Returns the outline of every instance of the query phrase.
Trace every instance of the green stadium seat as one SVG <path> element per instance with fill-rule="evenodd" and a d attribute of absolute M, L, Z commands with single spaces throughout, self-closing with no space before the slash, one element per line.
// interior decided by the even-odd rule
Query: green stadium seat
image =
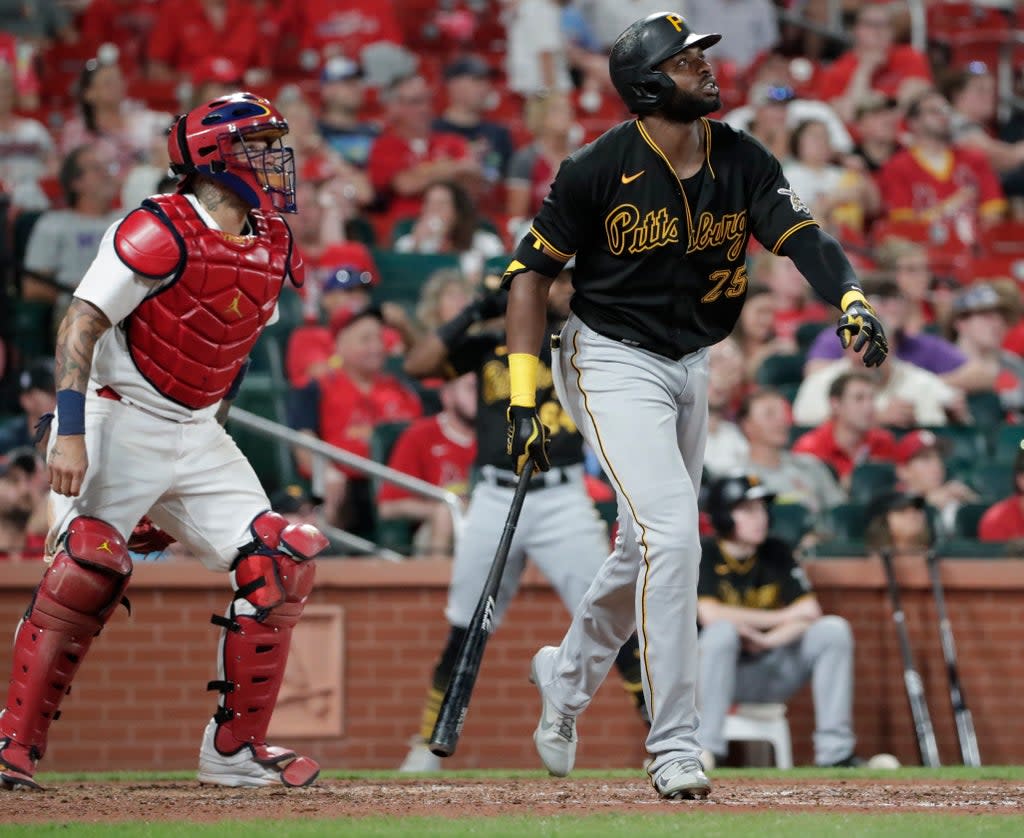
<path fill-rule="evenodd" d="M 867 504 L 876 496 L 886 491 L 893 489 L 896 483 L 895 467 L 891 463 L 885 462 L 868 461 L 856 465 L 851 475 L 850 490 L 849 495 L 852 502 L 863 504 Z"/>
<path fill-rule="evenodd" d="M 813 557 L 821 559 L 834 558 L 855 558 L 869 555 L 868 548 L 862 539 L 834 538 L 822 542 L 816 545 L 810 552 Z"/>
<path fill-rule="evenodd" d="M 14 299 L 13 304 L 13 331 L 14 345 L 24 360 L 47 356 L 52 357 L 55 350 L 55 335 L 53 319 L 54 307 L 52 303 L 44 301 Z"/>
<path fill-rule="evenodd" d="M 855 503 L 839 504 L 829 509 L 826 514 L 826 527 L 835 538 L 853 541 L 859 541 L 863 540 L 867 524 L 866 515 L 867 510 L 865 504 Z"/>
<path fill-rule="evenodd" d="M 765 357 L 756 371 L 755 380 L 760 385 L 768 387 L 777 387 L 794 384 L 799 385 L 803 379 L 804 356 L 800 354 L 776 354 Z"/>
<path fill-rule="evenodd" d="M 971 473 L 970 483 L 985 501 L 993 502 L 1012 494 L 1014 490 L 1013 463 L 995 461 L 977 464 Z"/>
<path fill-rule="evenodd" d="M 1004 542 L 983 542 L 973 538 L 954 537 L 948 540 L 942 546 L 942 557 L 960 559 L 998 559 L 1007 558 L 1014 548 Z"/>
<path fill-rule="evenodd" d="M 1012 463 L 1024 446 L 1024 425 L 1004 425 L 999 426 L 995 440 L 994 459 L 1000 462 Z"/>
<path fill-rule="evenodd" d="M 827 328 L 834 328 L 835 324 L 832 320 L 824 322 L 814 322 L 804 323 L 797 327 L 795 336 L 798 348 L 801 354 L 806 354 L 813 342 L 822 331 Z"/>
<path fill-rule="evenodd" d="M 296 471 L 290 447 L 286 443 L 268 438 L 232 422 L 229 412 L 226 427 L 240 449 L 251 463 L 268 495 L 288 484 L 301 481 Z M 235 406 L 281 424 L 286 424 L 286 411 L 282 389 L 279 384 L 270 374 L 251 372 L 246 376 L 234 402 Z"/>
<path fill-rule="evenodd" d="M 410 423 L 406 421 L 381 423 L 373 427 L 370 442 L 370 458 L 385 465 L 398 438 Z"/>
<path fill-rule="evenodd" d="M 772 506 L 771 511 L 771 533 L 777 537 L 787 542 L 791 547 L 795 547 L 812 527 L 813 523 L 810 511 L 800 503 L 779 503 Z"/>
<path fill-rule="evenodd" d="M 974 423 L 978 428 L 987 431 L 995 428 L 1003 423 L 1006 413 L 998 394 L 992 391 L 979 391 L 967 395 L 967 404 Z"/>
<path fill-rule="evenodd" d="M 389 250 L 375 249 L 373 255 L 380 274 L 380 280 L 372 289 L 374 303 L 396 302 L 409 307 L 414 307 L 419 298 L 423 286 L 435 271 L 445 268 L 459 268 L 458 256 L 454 254 L 430 254 L 398 253 Z"/>
<path fill-rule="evenodd" d="M 407 555 L 412 552 L 412 542 L 415 529 L 414 522 L 408 519 L 381 520 L 378 516 L 374 523 L 374 540 L 379 544 Z M 394 446 L 400 436 L 410 423 L 406 422 L 395 422 L 377 424 L 372 431 L 370 442 L 370 457 L 378 463 L 386 464 Z M 372 489 L 375 498 L 382 482 L 374 477 Z"/>
<path fill-rule="evenodd" d="M 975 462 L 988 458 L 988 448 L 985 434 L 981 429 L 971 426 L 948 425 L 928 427 L 927 429 L 943 440 L 948 447 L 947 459 L 958 459 Z"/>
<path fill-rule="evenodd" d="M 978 526 L 980 520 L 988 508 L 989 504 L 964 504 L 958 508 L 955 519 L 955 533 L 957 537 L 973 540 L 977 538 Z"/>

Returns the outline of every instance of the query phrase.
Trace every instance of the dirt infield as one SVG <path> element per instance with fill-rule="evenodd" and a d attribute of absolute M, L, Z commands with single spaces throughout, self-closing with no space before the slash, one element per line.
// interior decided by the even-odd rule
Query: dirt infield
<path fill-rule="evenodd" d="M 8 823 L 166 821 L 204 822 L 220 820 L 359 817 L 374 815 L 401 817 L 413 815 L 455 817 L 524 814 L 550 815 L 640 813 L 652 814 L 672 806 L 702 806 L 717 811 L 778 810 L 920 812 L 959 814 L 1020 814 L 1024 809 L 1024 784 L 994 780 L 963 782 L 851 780 L 715 779 L 711 798 L 703 802 L 671 803 L 659 800 L 650 785 L 641 780 L 465 779 L 422 778 L 408 781 L 327 780 L 307 789 L 291 790 L 279 789 L 238 790 L 200 786 L 196 783 L 60 783 L 44 793 L 21 793 L 16 806 L 7 807 L 4 818 Z"/>

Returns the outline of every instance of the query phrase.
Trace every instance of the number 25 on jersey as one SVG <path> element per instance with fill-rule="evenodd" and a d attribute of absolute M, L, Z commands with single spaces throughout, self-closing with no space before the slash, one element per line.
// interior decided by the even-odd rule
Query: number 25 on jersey
<path fill-rule="evenodd" d="M 701 303 L 711 303 L 719 299 L 724 292 L 725 297 L 733 298 L 743 296 L 747 286 L 747 269 L 745 265 L 740 265 L 734 270 L 725 269 L 712 272 L 707 279 L 714 285 L 701 299 Z"/>

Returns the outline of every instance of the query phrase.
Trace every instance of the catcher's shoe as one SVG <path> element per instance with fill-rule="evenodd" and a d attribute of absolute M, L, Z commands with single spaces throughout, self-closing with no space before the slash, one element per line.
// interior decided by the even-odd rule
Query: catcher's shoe
<path fill-rule="evenodd" d="M 234 787 L 257 787 L 281 784 L 288 787 L 300 787 L 310 785 L 319 776 L 320 766 L 313 760 L 281 747 L 240 743 L 218 724 L 216 719 L 211 719 L 206 728 L 201 748 L 198 778 L 199 782 Z M 229 749 L 224 739 L 231 740 Z"/>
<path fill-rule="evenodd" d="M 652 778 L 652 783 L 662 798 L 671 800 L 688 799 L 704 799 L 710 794 L 711 786 L 700 761 L 695 758 L 685 758 L 670 763 Z"/>
<path fill-rule="evenodd" d="M 419 736 L 415 737 L 405 758 L 398 770 L 404 773 L 437 772 L 442 771 L 442 759 L 430 751 L 428 746 Z"/>
<path fill-rule="evenodd" d="M 42 786 L 37 783 L 33 778 L 36 760 L 33 756 L 31 749 L 8 738 L 0 740 L 0 787 L 7 790 L 18 789 L 42 790 Z"/>
<path fill-rule="evenodd" d="M 542 710 L 539 722 L 533 737 L 537 751 L 544 765 L 552 776 L 565 777 L 571 772 L 574 765 L 578 740 L 575 725 L 575 716 L 561 713 L 551 704 L 545 695 L 541 686 L 541 678 L 538 671 L 538 659 L 555 653 L 556 647 L 547 646 L 539 650 L 532 659 L 530 681 L 537 686 L 542 702 Z"/>

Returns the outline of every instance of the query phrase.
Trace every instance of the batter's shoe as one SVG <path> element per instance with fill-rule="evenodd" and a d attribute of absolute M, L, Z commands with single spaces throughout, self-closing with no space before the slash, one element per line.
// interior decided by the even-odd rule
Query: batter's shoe
<path fill-rule="evenodd" d="M 544 765 L 552 776 L 563 777 L 570 773 L 574 765 L 578 739 L 575 727 L 575 716 L 560 713 L 549 701 L 540 685 L 540 677 L 538 673 L 538 658 L 556 653 L 556 647 L 547 646 L 538 651 L 532 660 L 530 681 L 538 687 L 542 702 L 542 710 L 539 722 L 533 737 L 537 751 Z"/>
<path fill-rule="evenodd" d="M 428 745 L 422 741 L 419 737 L 415 737 L 405 758 L 398 770 L 404 773 L 438 772 L 442 770 L 442 759 L 430 751 Z"/>
<path fill-rule="evenodd" d="M 0 741 L 0 788 L 8 790 L 20 789 L 39 790 L 43 788 L 33 778 L 36 760 L 33 756 L 32 750 L 21 744 L 6 738 Z"/>
<path fill-rule="evenodd" d="M 711 786 L 700 761 L 695 758 L 684 758 L 671 763 L 661 770 L 651 781 L 661 797 L 668 800 L 691 799 L 706 799 L 710 793 Z"/>
<path fill-rule="evenodd" d="M 315 761 L 284 748 L 266 745 L 254 745 L 243 743 L 229 753 L 223 752 L 224 743 L 218 748 L 218 722 L 212 718 L 206 727 L 201 748 L 198 778 L 198 782 L 233 787 L 258 787 L 276 785 L 299 787 L 310 785 L 319 775 L 320 767 Z"/>

